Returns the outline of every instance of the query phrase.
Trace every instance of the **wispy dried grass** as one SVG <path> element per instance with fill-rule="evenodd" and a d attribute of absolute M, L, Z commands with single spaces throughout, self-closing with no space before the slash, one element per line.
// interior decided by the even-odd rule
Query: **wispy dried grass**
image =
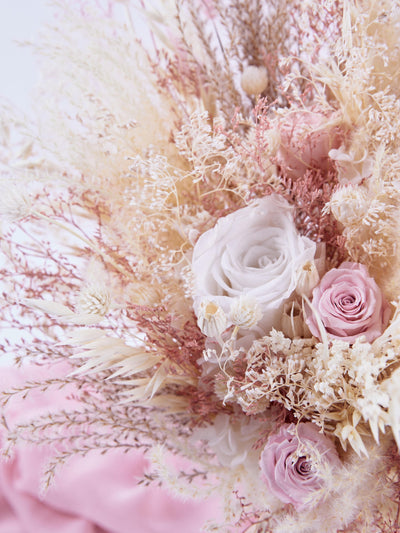
<path fill-rule="evenodd" d="M 391 437 L 381 435 L 386 426 L 396 433 L 400 422 L 395 386 L 399 355 L 398 312 L 385 335 L 374 343 L 316 343 L 315 338 L 288 339 L 276 333 L 255 342 L 250 350 L 234 354 L 221 371 L 218 364 L 204 361 L 205 340 L 193 315 L 191 253 L 197 237 L 215 224 L 217 219 L 272 191 L 283 193 L 296 208 L 298 231 L 327 245 L 328 264 L 337 265 L 345 258 L 364 262 L 392 300 L 400 297 L 398 236 L 399 182 L 398 5 L 390 2 L 317 2 L 242 0 L 179 0 L 147 8 L 127 2 L 116 5 L 85 0 L 76 5 L 55 1 L 57 19 L 46 31 L 36 50 L 46 58 L 44 72 L 49 83 L 43 91 L 41 133 L 24 128 L 23 119 L 2 106 L 0 168 L 9 192 L 0 197 L 1 233 L 2 327 L 18 332 L 16 342 L 4 337 L 2 351 L 13 354 L 20 365 L 26 360 L 42 365 L 69 361 L 68 376 L 29 382 L 2 395 L 4 406 L 18 398 L 29 401 L 29 392 L 70 386 L 81 408 L 45 416 L 9 429 L 10 447 L 22 441 L 56 444 L 58 452 L 47 470 L 46 485 L 70 455 L 115 448 L 150 448 L 155 442 L 202 465 L 174 473 L 158 447 L 152 455 L 158 471 L 148 475 L 147 483 L 161 481 L 181 495 L 191 483 L 193 496 L 219 491 L 224 501 L 226 520 L 242 531 L 328 531 L 395 530 L 399 464 L 391 450 Z M 220 465 L 209 446 L 191 441 L 197 427 L 211 426 L 218 415 L 228 416 L 232 425 L 262 416 L 267 428 L 254 445 L 255 457 L 276 420 L 273 405 L 282 405 L 278 419 L 308 418 L 349 448 L 342 452 L 344 470 L 329 485 L 335 495 L 326 499 L 323 515 L 305 514 L 301 522 L 291 509 L 275 507 L 258 475 L 250 468 L 228 469 Z M 345 168 L 332 159 L 328 169 L 312 168 L 295 181 L 278 165 L 279 125 L 284 118 L 309 107 L 330 118 L 340 133 L 342 153 L 349 155 Z M 269 85 L 260 96 L 248 96 L 241 87 L 241 73 L 249 64 L 267 68 Z M 149 22 L 144 36 L 138 37 L 136 19 Z M 384 441 L 381 449 L 371 443 L 371 435 Z M 373 477 L 376 481 L 369 495 L 364 489 Z M 369 460 L 352 455 L 351 446 L 360 456 L 369 452 Z M 209 530 L 223 531 L 221 525 L 209 525 Z"/>

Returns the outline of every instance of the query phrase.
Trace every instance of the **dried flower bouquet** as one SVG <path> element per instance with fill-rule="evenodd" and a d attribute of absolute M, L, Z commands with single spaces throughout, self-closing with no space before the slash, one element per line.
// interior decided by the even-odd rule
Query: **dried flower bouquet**
<path fill-rule="evenodd" d="M 207 531 L 300 532 L 395 532 L 399 528 L 400 366 L 400 177 L 400 5 L 398 1 L 308 0 L 170 0 L 149 5 L 133 0 L 55 2 L 57 16 L 36 47 L 43 61 L 44 83 L 39 96 L 41 119 L 32 127 L 4 104 L 1 117 L 2 319 L 9 334 L 2 340 L 2 352 L 14 354 L 16 365 L 28 362 L 69 368 L 63 375 L 9 390 L 2 397 L 8 434 L 6 454 L 21 441 L 56 444 L 56 452 L 46 474 L 45 484 L 70 456 L 97 450 L 144 448 L 155 466 L 142 483 L 161 483 L 175 493 L 196 498 L 217 494 L 224 503 L 224 524 L 207 523 Z M 29 402 L 29 391 L 73 386 L 75 408 L 8 427 L 6 406 L 22 397 Z M 190 460 L 187 470 L 174 469 L 169 459 L 174 455 Z"/>

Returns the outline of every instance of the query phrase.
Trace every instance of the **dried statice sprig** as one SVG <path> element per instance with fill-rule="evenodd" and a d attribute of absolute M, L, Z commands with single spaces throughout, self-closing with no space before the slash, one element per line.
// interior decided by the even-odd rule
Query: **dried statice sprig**
<path fill-rule="evenodd" d="M 327 175 L 319 171 L 313 171 L 309 170 L 301 177 L 293 181 L 289 179 L 284 181 L 282 192 L 295 207 L 296 224 L 300 232 L 315 241 L 325 243 L 327 261 L 331 267 L 335 267 L 348 258 L 346 235 L 341 235 L 341 228 L 333 216 L 327 211 L 326 206 L 332 196 L 333 191 L 337 188 L 337 181 L 336 174 L 333 172 Z"/>

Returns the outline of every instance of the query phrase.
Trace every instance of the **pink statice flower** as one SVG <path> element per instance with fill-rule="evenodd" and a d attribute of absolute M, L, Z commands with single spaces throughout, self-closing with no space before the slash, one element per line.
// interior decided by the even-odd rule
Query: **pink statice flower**
<path fill-rule="evenodd" d="M 277 433 L 270 436 L 261 455 L 260 464 L 263 479 L 270 491 L 280 500 L 285 503 L 294 505 L 297 511 L 311 506 L 312 494 L 323 487 L 327 474 L 334 469 L 340 468 L 341 463 L 334 445 L 330 439 L 319 432 L 318 428 L 311 423 L 299 423 L 298 425 L 292 424 L 283 424 Z"/>
<path fill-rule="evenodd" d="M 319 318 L 328 334 L 332 337 L 352 343 L 360 336 L 364 335 L 367 341 L 371 342 L 381 335 L 388 323 L 390 316 L 390 308 L 375 280 L 369 276 L 367 268 L 363 264 L 349 262 L 345 262 L 338 268 L 334 268 L 327 272 L 313 292 L 312 303 L 312 308 L 307 311 L 307 323 L 312 334 L 321 340 L 321 332 L 318 323 Z"/>

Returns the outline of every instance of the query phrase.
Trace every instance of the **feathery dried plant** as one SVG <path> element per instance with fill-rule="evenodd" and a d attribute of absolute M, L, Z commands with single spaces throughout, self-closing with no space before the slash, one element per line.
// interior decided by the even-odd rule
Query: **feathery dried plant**
<path fill-rule="evenodd" d="M 284 195 L 295 208 L 298 232 L 326 245 L 327 265 L 336 267 L 345 259 L 364 263 L 390 300 L 399 302 L 400 288 L 398 237 L 399 183 L 399 141 L 398 2 L 315 0 L 232 0 L 159 2 L 148 8 L 135 2 L 81 0 L 75 3 L 54 2 L 57 16 L 37 45 L 46 82 L 40 101 L 41 117 L 37 131 L 29 131 L 23 118 L 3 104 L 0 125 L 0 168 L 4 192 L 0 195 L 1 235 L 1 315 L 3 328 L 14 333 L 1 342 L 2 352 L 14 355 L 16 364 L 58 365 L 61 373 L 47 380 L 30 382 L 2 394 L 2 407 L 19 398 L 28 399 L 30 391 L 69 387 L 80 406 L 9 428 L 8 454 L 19 441 L 55 444 L 58 450 L 46 473 L 45 485 L 72 454 L 87 454 L 91 449 L 136 448 L 151 449 L 155 469 L 143 482 L 161 481 L 176 493 L 198 497 L 219 492 L 224 502 L 226 525 L 208 525 L 211 532 L 234 526 L 238 531 L 383 531 L 395 530 L 400 466 L 387 426 L 398 440 L 400 400 L 395 390 L 400 355 L 398 302 L 390 327 L 375 342 L 318 342 L 303 332 L 294 339 L 274 330 L 244 351 L 228 341 L 219 355 L 207 343 L 193 313 L 191 254 L 198 236 L 214 226 L 217 220 L 274 191 Z M 279 422 L 310 419 L 342 444 L 343 469 L 328 473 L 320 507 L 300 515 L 271 499 L 257 471 L 258 452 Z M 231 468 L 222 463 L 212 443 L 212 423 L 224 426 L 223 435 L 237 435 L 235 427 L 249 427 L 249 462 Z M 305 172 L 296 177 L 282 159 L 283 143 L 305 155 L 307 142 L 322 143 L 327 130 L 333 132 L 327 167 L 317 167 L 311 159 Z M 268 77 L 260 94 L 253 95 L 240 80 L 250 66 Z M 182 473 L 172 470 L 165 452 L 183 455 L 199 466 Z M 298 134 L 294 125 L 288 136 L 285 123 L 304 123 L 304 111 L 319 117 L 320 124 Z M 208 445 L 195 435 L 206 429 Z M 138 26 L 145 19 L 147 30 L 139 37 Z"/>

